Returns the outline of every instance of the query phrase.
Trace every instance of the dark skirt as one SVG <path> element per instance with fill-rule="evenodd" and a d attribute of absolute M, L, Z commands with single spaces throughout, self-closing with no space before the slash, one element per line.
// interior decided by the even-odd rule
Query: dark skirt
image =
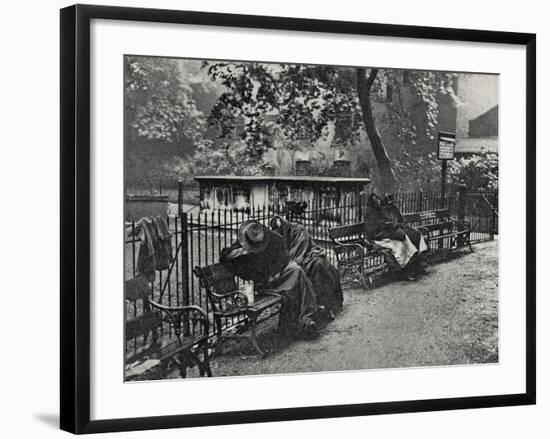
<path fill-rule="evenodd" d="M 324 254 L 316 256 L 312 255 L 305 260 L 302 266 L 307 276 L 311 281 L 317 297 L 317 301 L 319 305 L 324 307 L 329 310 L 337 312 L 341 310 L 343 305 L 343 294 L 340 277 L 338 271 L 330 262 Z"/>
<path fill-rule="evenodd" d="M 288 330 L 303 330 L 305 326 L 313 320 L 318 310 L 316 296 L 310 280 L 301 267 L 293 261 L 290 261 L 278 276 L 272 281 L 266 285 L 267 290 L 280 294 L 283 299 L 279 325 Z"/>

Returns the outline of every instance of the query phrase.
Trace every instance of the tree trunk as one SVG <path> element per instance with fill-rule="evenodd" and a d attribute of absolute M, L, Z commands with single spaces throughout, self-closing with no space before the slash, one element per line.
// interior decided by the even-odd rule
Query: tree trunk
<path fill-rule="evenodd" d="M 380 134 L 376 126 L 372 110 L 372 105 L 370 93 L 374 81 L 378 73 L 378 69 L 371 69 L 369 76 L 366 75 L 366 69 L 362 68 L 357 68 L 357 85 L 359 100 L 362 112 L 364 125 L 373 150 L 374 155 L 380 172 L 381 182 L 375 182 L 382 192 L 392 192 L 396 189 L 397 183 L 390 160 Z"/>

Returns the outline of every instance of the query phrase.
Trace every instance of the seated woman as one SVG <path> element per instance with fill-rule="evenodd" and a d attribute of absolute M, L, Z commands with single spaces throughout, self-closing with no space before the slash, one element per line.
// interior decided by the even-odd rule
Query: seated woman
<path fill-rule="evenodd" d="M 314 288 L 319 306 L 324 308 L 328 314 L 328 318 L 334 318 L 334 313 L 338 312 L 342 309 L 343 303 L 343 293 L 340 278 L 338 271 L 329 261 L 324 250 L 315 243 L 304 226 L 296 223 L 292 223 L 279 216 L 275 216 L 270 223 L 271 227 L 278 235 L 282 236 L 289 257 L 301 266 L 312 283 Z"/>
<path fill-rule="evenodd" d="M 391 198 L 371 194 L 367 202 L 367 207 L 365 211 L 365 236 L 374 243 L 376 247 L 386 249 L 385 254 L 388 265 L 391 270 L 402 270 L 409 280 L 414 280 L 424 269 L 425 263 L 423 255 L 427 251 L 428 247 L 424 238 L 419 231 L 404 223 L 403 216 Z"/>
<path fill-rule="evenodd" d="M 238 231 L 238 240 L 229 247 L 222 250 L 220 260 L 230 271 L 240 278 L 253 281 L 257 287 L 268 289 L 272 292 L 279 294 L 283 298 L 279 324 L 282 330 L 310 339 L 318 336 L 318 329 L 314 319 L 318 309 L 316 298 L 312 284 L 300 266 L 290 259 L 282 238 L 256 221 L 248 220 L 241 225 Z"/>

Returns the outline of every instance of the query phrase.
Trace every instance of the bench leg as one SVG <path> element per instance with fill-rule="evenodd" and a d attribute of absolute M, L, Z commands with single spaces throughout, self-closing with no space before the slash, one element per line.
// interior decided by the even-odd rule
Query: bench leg
<path fill-rule="evenodd" d="M 440 238 L 437 241 L 437 246 L 439 250 L 442 250 L 444 247 L 444 239 Z M 439 228 L 438 231 L 438 235 L 435 236 L 440 236 L 444 233 L 442 228 Z"/>
<path fill-rule="evenodd" d="M 346 279 L 346 280 L 349 284 L 353 284 L 354 282 L 360 274 L 358 272 L 353 266 L 348 266 L 344 268 L 343 272 L 343 276 L 341 276 L 341 279 Z"/>
<path fill-rule="evenodd" d="M 265 357 L 266 355 L 265 354 L 260 347 L 257 341 L 256 334 L 256 320 L 257 316 L 254 315 L 249 317 L 251 324 L 250 331 L 251 329 L 251 343 L 253 347 L 256 351 L 261 357 Z"/>
<path fill-rule="evenodd" d="M 363 287 L 367 289 L 368 289 L 371 287 L 373 282 L 371 277 L 370 276 L 366 274 L 365 270 L 362 263 L 362 268 L 360 271 L 360 275 Z"/>
<path fill-rule="evenodd" d="M 211 370 L 209 373 L 209 367 L 207 355 L 205 352 L 204 357 L 205 358 L 201 361 L 197 353 L 196 355 L 196 352 L 193 356 L 193 360 L 199 371 L 199 373 L 200 377 L 204 377 L 205 373 L 210 375 L 207 376 L 211 376 Z"/>
<path fill-rule="evenodd" d="M 188 357 L 189 354 L 185 351 L 182 351 L 180 355 L 179 373 L 181 378 L 186 378 L 187 375 Z"/>
<path fill-rule="evenodd" d="M 217 340 L 217 345 L 220 352 L 221 352 L 222 338 L 222 329 L 221 318 L 219 317 L 215 317 L 215 325 Z"/>
<path fill-rule="evenodd" d="M 357 264 L 348 266 L 344 268 L 340 277 L 342 283 L 346 283 L 346 277 L 348 282 L 352 284 L 357 281 L 362 283 L 366 287 L 366 279 L 365 281 L 363 262 Z"/>
<path fill-rule="evenodd" d="M 208 348 L 207 343 L 204 343 L 202 348 L 203 350 L 203 354 L 204 360 L 203 360 L 206 373 L 208 377 L 213 377 L 210 365 L 210 361 L 208 353 Z"/>
<path fill-rule="evenodd" d="M 344 266 L 343 266 L 339 263 L 337 268 L 340 278 L 343 284 L 344 282 L 345 284 L 346 270 Z"/>
<path fill-rule="evenodd" d="M 360 277 L 363 287 L 368 289 L 370 287 L 369 280 L 370 282 L 370 278 L 367 279 L 366 275 L 365 274 L 365 260 L 362 260 L 359 266 L 359 273 Z"/>
<path fill-rule="evenodd" d="M 199 370 L 199 375 L 204 378 L 205 372 L 208 377 L 212 377 L 212 373 L 210 365 L 210 361 L 208 353 L 208 347 L 207 342 L 203 342 L 200 347 L 202 351 L 203 355 L 203 360 L 201 361 L 197 353 L 194 354 L 194 361 L 197 366 Z"/>
<path fill-rule="evenodd" d="M 168 374 L 168 361 L 163 361 L 162 363 L 161 361 L 160 370 L 161 378 L 164 379 L 165 379 Z"/>
<path fill-rule="evenodd" d="M 458 236 L 458 241 L 460 246 L 465 246 L 467 245 L 472 253 L 474 252 L 474 251 L 471 244 L 470 234 L 469 232 L 466 234 L 462 234 Z"/>

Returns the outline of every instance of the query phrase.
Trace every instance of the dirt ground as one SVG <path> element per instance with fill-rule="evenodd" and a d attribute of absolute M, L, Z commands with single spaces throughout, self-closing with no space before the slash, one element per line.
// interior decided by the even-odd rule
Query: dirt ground
<path fill-rule="evenodd" d="M 397 367 L 409 367 L 498 362 L 498 241 L 474 245 L 475 253 L 464 252 L 452 259 L 429 267 L 429 274 L 414 282 L 399 281 L 368 290 L 361 288 L 345 290 L 345 306 L 341 314 L 321 331 L 321 336 L 314 341 L 291 340 L 280 336 L 272 328 L 276 322 L 276 317 L 259 337 L 260 344 L 270 354 L 265 358 L 256 357 L 248 346 L 236 346 L 211 360 L 214 376 L 250 375 Z"/>

